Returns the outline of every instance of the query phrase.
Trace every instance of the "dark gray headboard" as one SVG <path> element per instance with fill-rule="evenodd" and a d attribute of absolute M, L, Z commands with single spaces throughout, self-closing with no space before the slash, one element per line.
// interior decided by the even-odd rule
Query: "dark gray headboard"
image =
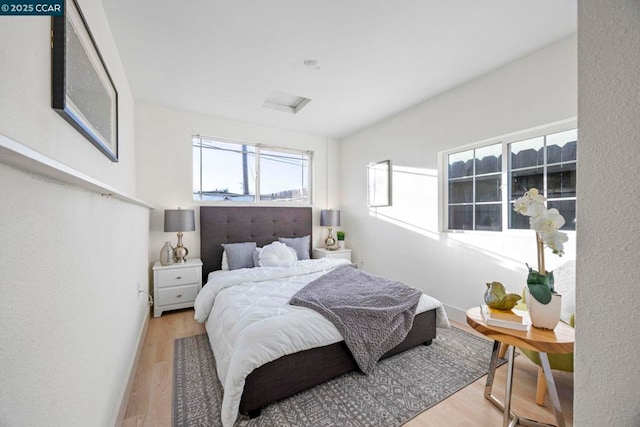
<path fill-rule="evenodd" d="M 203 264 L 203 283 L 205 283 L 210 271 L 220 270 L 223 250 L 221 244 L 226 243 L 255 242 L 259 248 L 275 241 L 280 237 L 300 237 L 312 234 L 312 209 L 308 207 L 235 207 L 201 206 L 200 212 L 201 257 Z"/>

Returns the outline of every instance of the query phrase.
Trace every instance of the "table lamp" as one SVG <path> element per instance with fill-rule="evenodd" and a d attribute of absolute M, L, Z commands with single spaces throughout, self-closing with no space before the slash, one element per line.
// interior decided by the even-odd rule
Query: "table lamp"
<path fill-rule="evenodd" d="M 330 209 L 326 210 L 321 210 L 321 214 L 320 225 L 328 227 L 328 235 L 325 241 L 325 248 L 330 249 L 337 249 L 336 245 L 336 241 L 332 235 L 332 227 L 336 226 L 340 226 L 340 210 L 335 210 Z"/>
<path fill-rule="evenodd" d="M 186 257 L 189 251 L 182 244 L 183 231 L 195 231 L 195 219 L 194 210 L 183 210 L 179 208 L 176 210 L 164 210 L 164 232 L 177 232 L 178 241 L 177 246 L 174 250 L 175 260 L 176 263 L 182 263 L 186 262 Z"/>

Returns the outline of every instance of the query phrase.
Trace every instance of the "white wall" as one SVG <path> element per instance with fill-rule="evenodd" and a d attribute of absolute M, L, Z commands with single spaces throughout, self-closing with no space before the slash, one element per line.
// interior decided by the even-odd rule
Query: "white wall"
<path fill-rule="evenodd" d="M 149 213 L 147 209 L 25 172 L 6 165 L 0 160 L 0 231 L 3 248 L 0 265 L 0 426 L 109 426 L 115 422 L 133 362 L 138 339 L 148 313 L 145 295 L 138 295 L 138 288 L 148 288 L 147 258 Z M 50 17 L 3 17 L 0 35 L 0 133 L 72 167 L 125 193 L 135 193 L 135 162 L 133 100 L 99 0 L 81 0 L 80 4 L 117 87 L 120 98 L 120 163 L 113 163 L 57 114 L 51 107 L 50 80 Z"/>
<path fill-rule="evenodd" d="M 571 118 L 576 116 L 577 79 L 576 62 L 576 37 L 572 36 L 468 83 L 438 96 L 344 139 L 342 145 L 341 203 L 343 214 L 343 227 L 348 234 L 347 246 L 353 248 L 354 260 L 367 270 L 397 278 L 422 289 L 451 307 L 464 310 L 481 302 L 486 282 L 497 280 L 502 282 L 512 291 L 519 292 L 526 283 L 526 262 L 535 263 L 535 239 L 532 232 L 490 233 L 440 233 L 438 226 L 438 155 L 440 151 Z M 371 216 L 366 201 L 366 164 L 390 158 L 394 166 L 394 207 L 379 209 Z M 575 232 L 567 247 L 567 258 L 574 256 Z M 562 261 L 548 253 L 547 264 L 552 268 Z M 454 316 L 461 311 L 450 310 Z"/>
<path fill-rule="evenodd" d="M 326 231 L 319 228 L 319 210 L 327 207 L 338 208 L 339 192 L 339 165 L 337 141 L 320 136 L 309 135 L 241 122 L 213 116 L 148 104 L 137 104 L 136 109 L 138 155 L 138 195 L 156 208 L 152 211 L 149 253 L 149 263 L 159 259 L 159 253 L 164 241 L 171 241 L 174 246 L 177 240 L 176 233 L 164 233 L 163 228 L 164 209 L 196 209 L 196 231 L 184 233 L 183 243 L 189 250 L 189 256 L 200 256 L 200 248 L 198 207 L 201 203 L 192 201 L 192 135 L 195 134 L 314 151 L 313 168 L 313 218 L 314 222 L 313 241 L 316 245 L 322 241 Z"/>
<path fill-rule="evenodd" d="M 581 214 L 578 232 L 577 299 L 576 359 L 574 417 L 576 426 L 640 426 L 640 338 L 638 302 L 640 231 L 637 216 L 640 206 L 636 176 L 640 153 L 640 3 L 636 0 L 623 0 L 611 3 L 579 0 L 579 31 L 578 29 L 580 161 L 578 172 L 578 209 Z"/>

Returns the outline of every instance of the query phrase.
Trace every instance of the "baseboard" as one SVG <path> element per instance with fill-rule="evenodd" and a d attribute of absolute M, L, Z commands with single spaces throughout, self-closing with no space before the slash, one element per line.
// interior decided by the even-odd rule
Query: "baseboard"
<path fill-rule="evenodd" d="M 120 401 L 120 406 L 113 424 L 116 427 L 122 426 L 124 424 L 124 420 L 130 395 L 134 382 L 146 335 L 150 319 L 150 310 L 147 308 L 145 315 L 144 321 L 138 337 L 137 346 L 135 356 L 132 361 L 132 365 L 130 367 L 127 383 Z"/>
<path fill-rule="evenodd" d="M 451 320 L 460 323 L 466 324 L 466 311 L 468 310 L 463 309 L 443 303 L 447 316 Z"/>

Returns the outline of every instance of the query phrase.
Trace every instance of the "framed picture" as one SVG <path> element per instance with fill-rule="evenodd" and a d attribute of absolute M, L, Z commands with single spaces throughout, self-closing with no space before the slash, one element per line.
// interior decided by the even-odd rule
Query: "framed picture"
<path fill-rule="evenodd" d="M 388 160 L 375 163 L 369 164 L 367 168 L 368 186 L 368 205 L 371 207 L 383 207 L 392 205 L 392 169 L 390 160 Z"/>
<path fill-rule="evenodd" d="M 65 119 L 110 159 L 114 162 L 118 162 L 118 121 L 117 92 L 115 87 L 76 0 L 66 0 L 64 16 L 52 17 L 52 107 Z"/>

